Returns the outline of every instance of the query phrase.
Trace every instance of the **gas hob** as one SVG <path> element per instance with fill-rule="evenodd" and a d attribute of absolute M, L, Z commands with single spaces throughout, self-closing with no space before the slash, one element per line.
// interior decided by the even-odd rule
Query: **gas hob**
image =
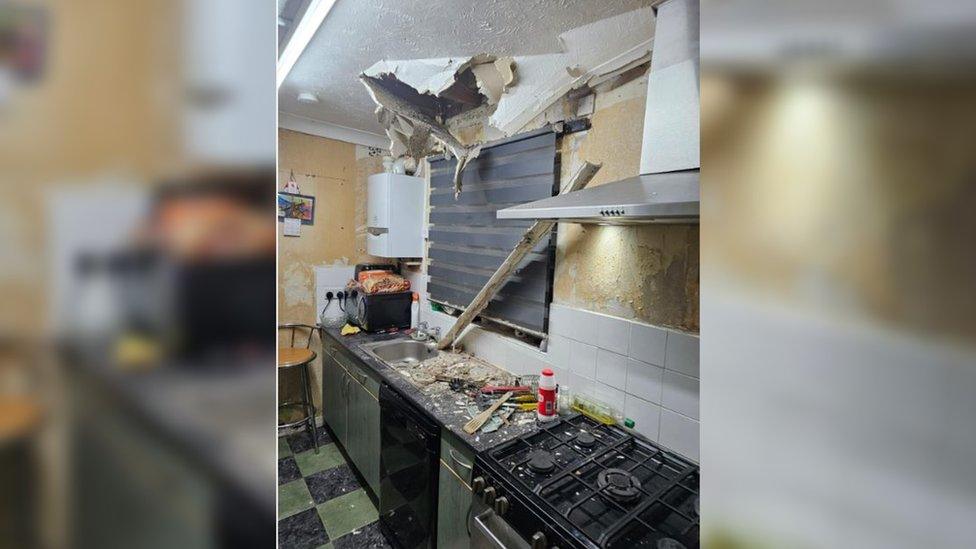
<path fill-rule="evenodd" d="M 533 549 L 552 548 L 620 548 L 647 547 L 664 549 L 695 548 L 699 546 L 699 468 L 691 461 L 615 426 L 605 426 L 581 415 L 543 425 L 540 430 L 491 449 L 478 456 L 473 483 L 475 508 L 494 515 L 494 522 L 502 521 Z"/>

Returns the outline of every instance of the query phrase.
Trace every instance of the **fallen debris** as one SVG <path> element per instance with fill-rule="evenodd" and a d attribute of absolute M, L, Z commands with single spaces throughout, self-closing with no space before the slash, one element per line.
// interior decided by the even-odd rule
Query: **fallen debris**
<path fill-rule="evenodd" d="M 535 244 L 555 226 L 556 221 L 542 220 L 534 223 L 524 234 L 517 245 L 489 279 L 438 344 L 438 349 L 443 350 L 453 345 L 458 336 L 468 325 L 487 305 L 516 269 L 526 255 L 534 248 Z M 602 165 L 584 162 L 571 181 L 562 192 L 563 194 L 581 189 L 594 177 Z"/>
<path fill-rule="evenodd" d="M 467 434 L 472 434 L 479 430 L 492 416 L 498 409 L 502 405 L 513 395 L 510 391 L 498 399 L 487 409 L 481 412 L 464 425 L 462 428 Z"/>
<path fill-rule="evenodd" d="M 359 76 L 377 105 L 376 114 L 391 141 L 391 153 L 394 158 L 409 156 L 419 163 L 424 157 L 437 152 L 444 152 L 457 158 L 454 177 L 455 199 L 460 195 L 464 167 L 479 154 L 482 144 L 489 140 L 515 135 L 541 116 L 548 123 L 559 122 L 575 115 L 576 109 L 561 108 L 560 99 L 577 102 L 595 87 L 612 81 L 622 74 L 649 62 L 653 39 L 654 17 L 652 8 L 647 7 L 605 19 L 567 31 L 559 36 L 564 51 L 552 54 L 506 57 L 483 54 L 467 57 L 387 61 L 376 62 Z"/>

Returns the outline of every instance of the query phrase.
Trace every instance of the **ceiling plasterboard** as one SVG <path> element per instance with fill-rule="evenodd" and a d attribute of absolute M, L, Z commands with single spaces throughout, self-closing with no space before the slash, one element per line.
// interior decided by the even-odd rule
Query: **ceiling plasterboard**
<path fill-rule="evenodd" d="M 290 130 L 351 143 L 383 149 L 388 149 L 390 142 L 386 136 L 363 131 L 343 126 L 323 122 L 289 113 L 279 112 L 279 127 Z"/>

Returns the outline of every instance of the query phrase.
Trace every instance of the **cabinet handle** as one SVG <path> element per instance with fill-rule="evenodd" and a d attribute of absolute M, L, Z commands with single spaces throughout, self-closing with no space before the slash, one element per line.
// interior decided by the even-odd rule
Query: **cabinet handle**
<path fill-rule="evenodd" d="M 470 471 L 473 467 L 473 464 L 467 464 L 465 463 L 457 457 L 455 450 L 451 448 L 449 449 L 449 453 L 454 463 L 455 463 L 461 467 Z"/>

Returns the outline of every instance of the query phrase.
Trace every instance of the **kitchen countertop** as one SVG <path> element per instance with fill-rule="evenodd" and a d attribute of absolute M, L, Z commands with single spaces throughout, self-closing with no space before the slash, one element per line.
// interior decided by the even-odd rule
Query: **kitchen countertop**
<path fill-rule="evenodd" d="M 261 512 L 273 515 L 276 503 L 276 471 L 269 464 L 276 460 L 277 445 L 271 444 L 274 420 L 268 413 L 275 403 L 274 355 L 243 360 L 227 360 L 219 364 L 197 364 L 165 363 L 149 371 L 137 372 L 122 371 L 109 362 L 103 347 L 61 345 L 61 357 L 67 368 L 92 380 L 132 417 L 207 473 L 221 489 L 247 498 Z"/>
<path fill-rule="evenodd" d="M 412 384 L 404 375 L 371 355 L 360 346 L 381 341 L 409 338 L 407 334 L 402 332 L 393 334 L 371 334 L 363 332 L 347 336 L 341 336 L 339 328 L 322 328 L 323 334 L 339 343 L 346 350 L 367 366 L 389 385 L 393 387 L 402 395 L 420 408 L 426 411 L 440 424 L 477 452 L 485 450 L 536 430 L 538 425 L 536 421 L 520 424 L 514 421 L 490 433 L 477 432 L 471 436 L 461 428 L 472 418 L 468 415 L 466 403 L 473 401 L 465 395 L 451 391 L 445 391 L 439 394 L 427 395 Z M 457 404 L 463 400 L 466 404 Z"/>

